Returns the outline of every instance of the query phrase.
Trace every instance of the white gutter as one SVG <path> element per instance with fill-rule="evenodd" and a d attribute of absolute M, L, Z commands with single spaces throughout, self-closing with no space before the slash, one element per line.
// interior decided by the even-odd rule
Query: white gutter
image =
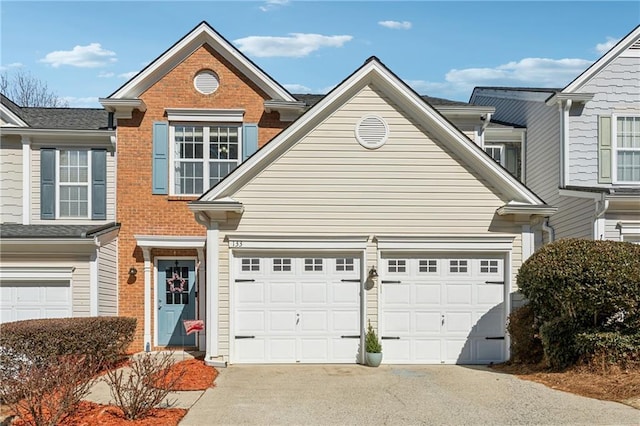
<path fill-rule="evenodd" d="M 85 130 L 63 129 L 42 129 L 11 127 L 13 128 L 2 127 L 1 133 L 7 135 L 34 136 L 59 136 L 81 138 L 105 138 L 117 135 L 114 130 Z"/>
<path fill-rule="evenodd" d="M 542 223 L 542 229 L 543 231 L 548 233 L 549 235 L 549 241 L 550 243 L 555 241 L 555 231 L 553 227 L 549 225 L 549 218 L 545 218 L 545 219 Z"/>
<path fill-rule="evenodd" d="M 609 207 L 609 201 L 606 197 L 606 194 L 603 193 L 600 200 L 596 201 L 595 206 L 595 214 L 593 230 L 593 238 L 596 240 L 601 240 L 605 239 L 606 227 L 606 219 L 604 216 Z"/>

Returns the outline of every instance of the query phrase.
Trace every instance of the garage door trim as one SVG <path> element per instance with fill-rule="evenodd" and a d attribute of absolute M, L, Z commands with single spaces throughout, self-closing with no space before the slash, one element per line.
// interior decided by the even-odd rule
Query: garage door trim
<path fill-rule="evenodd" d="M 54 281 L 71 281 L 75 267 L 41 267 L 29 266 L 28 268 L 22 267 L 0 267 L 0 281 L 10 281 L 14 282 L 19 281 L 45 281 L 49 282 Z"/>

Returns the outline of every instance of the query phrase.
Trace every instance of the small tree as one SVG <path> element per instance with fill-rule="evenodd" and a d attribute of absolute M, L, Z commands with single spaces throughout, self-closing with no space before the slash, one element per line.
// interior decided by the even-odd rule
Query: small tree
<path fill-rule="evenodd" d="M 26 70 L 19 70 L 10 76 L 6 71 L 0 77 L 0 91 L 6 96 L 21 107 L 69 107 L 68 102 L 49 89 L 47 83 L 39 79 Z"/>

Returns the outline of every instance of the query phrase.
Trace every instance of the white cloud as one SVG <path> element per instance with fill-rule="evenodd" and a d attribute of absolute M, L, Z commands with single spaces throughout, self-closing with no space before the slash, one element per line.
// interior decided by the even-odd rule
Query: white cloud
<path fill-rule="evenodd" d="M 138 71 L 129 71 L 131 72 L 127 72 L 119 74 L 118 75 L 119 78 L 127 79 L 127 80 L 138 74 Z"/>
<path fill-rule="evenodd" d="M 262 12 L 267 12 L 274 9 L 278 8 L 278 7 L 287 5 L 289 2 L 289 0 L 266 0 L 264 5 L 260 6 L 260 10 L 264 11 Z"/>
<path fill-rule="evenodd" d="M 607 37 L 607 41 L 603 43 L 600 43 L 596 44 L 595 50 L 601 55 L 603 55 L 616 45 L 620 40 L 620 39 L 613 38 L 611 37 Z"/>
<path fill-rule="evenodd" d="M 421 80 L 406 80 L 407 84 L 421 94 L 438 97 L 445 97 L 451 99 L 460 99 L 469 97 L 474 87 L 479 86 L 541 87 L 550 88 L 561 88 L 565 86 L 591 65 L 592 61 L 581 59 L 524 58 L 519 61 L 514 61 L 491 68 L 479 68 L 453 69 L 446 73 L 444 82 L 433 82 Z"/>
<path fill-rule="evenodd" d="M 12 68 L 20 68 L 24 66 L 23 64 L 19 62 L 14 62 L 16 63 L 11 63 L 5 66 L 1 66 L 0 64 L 0 71 L 5 71 Z"/>
<path fill-rule="evenodd" d="M 83 68 L 92 68 L 101 67 L 117 61 L 115 52 L 103 49 L 100 43 L 92 43 L 85 46 L 76 45 L 71 51 L 56 51 L 48 53 L 40 62 L 48 63 L 56 68 L 62 65 L 66 65 Z"/>
<path fill-rule="evenodd" d="M 408 30 L 412 28 L 412 23 L 409 21 L 400 21 L 387 20 L 385 21 L 379 21 L 378 24 L 384 27 L 391 29 L 399 29 Z"/>
<path fill-rule="evenodd" d="M 301 84 L 283 84 L 283 85 L 289 92 L 294 93 L 311 93 L 312 89 L 308 87 Z"/>
<path fill-rule="evenodd" d="M 114 76 L 116 74 L 112 72 L 106 72 L 102 71 L 104 72 L 100 72 L 97 77 L 100 78 L 110 78 Z"/>
<path fill-rule="evenodd" d="M 69 107 L 84 108 L 100 108 L 101 106 L 98 100 L 98 97 L 80 97 L 66 96 L 61 98 L 69 103 Z"/>
<path fill-rule="evenodd" d="M 303 57 L 323 47 L 340 47 L 353 38 L 351 35 L 344 35 L 326 36 L 318 34 L 292 33 L 285 37 L 261 36 L 251 36 L 235 40 L 234 43 L 238 45 L 240 50 L 246 54 L 257 57 Z"/>

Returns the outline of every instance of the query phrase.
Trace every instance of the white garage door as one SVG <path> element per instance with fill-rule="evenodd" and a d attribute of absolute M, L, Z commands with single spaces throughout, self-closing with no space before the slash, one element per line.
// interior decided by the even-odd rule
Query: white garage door
<path fill-rule="evenodd" d="M 17 283 L 4 282 L 0 284 L 0 322 L 3 323 L 29 319 L 56 318 L 71 317 L 71 294 L 69 282 L 21 282 Z"/>
<path fill-rule="evenodd" d="M 505 361 L 504 260 L 496 256 L 445 256 L 425 255 L 420 257 L 396 257 L 383 259 L 384 269 L 380 282 L 381 288 L 381 335 L 385 363 L 429 364 L 485 364 Z"/>
<path fill-rule="evenodd" d="M 233 296 L 232 339 L 233 344 L 232 363 L 357 363 L 360 328 L 360 260 L 353 257 L 335 257 L 317 256 L 295 257 L 288 256 L 274 257 L 248 257 L 236 257 Z"/>

